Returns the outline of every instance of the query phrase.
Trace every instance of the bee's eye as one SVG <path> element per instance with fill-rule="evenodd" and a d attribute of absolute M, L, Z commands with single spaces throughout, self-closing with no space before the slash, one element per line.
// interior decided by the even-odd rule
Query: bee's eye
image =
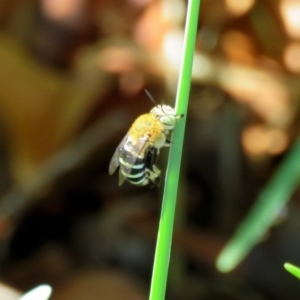
<path fill-rule="evenodd" d="M 175 114 L 175 112 L 173 108 L 167 105 L 162 105 L 161 109 L 164 114 L 167 115 L 171 115 Z"/>
<path fill-rule="evenodd" d="M 163 115 L 165 116 L 161 116 L 159 119 L 160 122 L 167 126 L 171 126 L 174 127 L 176 124 L 176 118 L 174 116 L 170 115 Z"/>

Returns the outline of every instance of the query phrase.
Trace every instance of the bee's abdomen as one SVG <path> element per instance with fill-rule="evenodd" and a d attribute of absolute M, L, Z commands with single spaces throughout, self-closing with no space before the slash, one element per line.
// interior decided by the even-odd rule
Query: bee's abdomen
<path fill-rule="evenodd" d="M 136 157 L 137 156 L 129 151 L 128 151 L 123 148 L 121 152 L 121 154 L 119 158 L 120 164 L 120 170 L 122 173 L 127 179 L 127 180 L 133 184 L 142 185 L 144 184 L 146 180 L 148 181 L 146 177 L 145 170 L 146 169 L 145 165 L 144 158 Z"/>

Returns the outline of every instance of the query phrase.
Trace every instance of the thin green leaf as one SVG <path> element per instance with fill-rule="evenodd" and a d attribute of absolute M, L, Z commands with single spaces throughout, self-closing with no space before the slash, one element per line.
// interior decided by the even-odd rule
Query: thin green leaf
<path fill-rule="evenodd" d="M 299 279 L 300 279 L 300 268 L 299 268 L 294 265 L 289 263 L 285 263 L 284 266 L 285 269 L 293 275 Z"/>
<path fill-rule="evenodd" d="M 292 148 L 286 156 L 273 176 L 265 187 L 261 192 L 257 200 L 246 217 L 239 226 L 231 239 L 224 248 L 217 259 L 216 265 L 218 270 L 222 272 L 229 272 L 241 262 L 251 250 L 262 238 L 266 234 L 268 229 L 272 225 L 299 184 L 300 182 L 300 137 L 298 139 Z"/>

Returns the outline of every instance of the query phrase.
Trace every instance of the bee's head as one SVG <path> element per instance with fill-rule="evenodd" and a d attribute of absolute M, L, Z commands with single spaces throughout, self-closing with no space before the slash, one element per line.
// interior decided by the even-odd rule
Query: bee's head
<path fill-rule="evenodd" d="M 183 115 L 176 115 L 176 113 L 174 109 L 171 106 L 167 105 L 157 105 L 150 111 L 150 115 L 151 114 L 161 122 L 167 130 L 172 130 L 175 126 L 177 122 L 177 120 L 183 117 Z"/>

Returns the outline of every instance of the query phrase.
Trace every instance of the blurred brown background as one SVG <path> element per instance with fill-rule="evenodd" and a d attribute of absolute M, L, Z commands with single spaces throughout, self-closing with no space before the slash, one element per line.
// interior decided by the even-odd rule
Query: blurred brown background
<path fill-rule="evenodd" d="M 158 103 L 163 99 L 173 106 L 177 84 L 186 9 L 186 0 L 1 0 L 0 7 L 0 279 L 5 286 L 0 288 L 1 299 L 16 299 L 16 294 L 5 294 L 7 286 L 22 292 L 44 282 L 54 287 L 53 300 L 148 299 L 157 227 L 160 210 L 162 188 L 136 187 L 127 183 L 119 189 L 117 175 L 108 176 L 107 171 L 110 158 L 132 122 L 140 114 L 149 111 L 153 105 L 143 90 L 148 89 Z M 300 60 L 300 0 L 202 0 L 184 149 L 173 251 L 166 300 L 263 299 L 300 299 L 300 282 L 284 271 L 282 265 L 286 260 L 300 265 L 299 212 L 299 192 L 295 193 L 291 203 L 264 241 L 256 247 L 238 270 L 226 275 L 220 274 L 215 270 L 214 261 L 222 246 L 238 225 L 292 144 L 299 132 Z M 161 169 L 165 170 L 167 153 L 165 149 L 160 158 Z"/>

